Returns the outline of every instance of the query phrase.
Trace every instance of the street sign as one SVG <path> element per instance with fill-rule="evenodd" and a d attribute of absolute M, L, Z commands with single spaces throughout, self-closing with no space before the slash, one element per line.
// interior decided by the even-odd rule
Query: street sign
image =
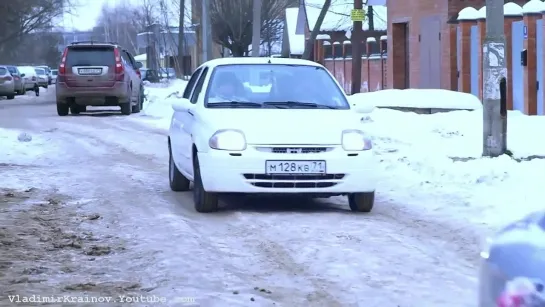
<path fill-rule="evenodd" d="M 351 12 L 351 20 L 354 22 L 361 22 L 364 20 L 365 16 L 365 11 L 362 9 L 352 9 Z"/>
<path fill-rule="evenodd" d="M 524 39 L 528 39 L 528 28 L 525 24 L 523 27 L 523 33 Z"/>

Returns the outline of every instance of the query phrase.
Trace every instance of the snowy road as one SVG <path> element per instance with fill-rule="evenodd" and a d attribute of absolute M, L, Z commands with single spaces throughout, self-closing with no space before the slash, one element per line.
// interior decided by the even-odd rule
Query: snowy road
<path fill-rule="evenodd" d="M 312 202 L 299 200 L 225 199 L 225 209 L 215 214 L 197 214 L 192 207 L 192 193 L 173 193 L 168 188 L 166 134 L 114 113 L 94 113 L 77 116 L 57 117 L 51 89 L 37 100 L 0 101 L 0 128 L 24 130 L 33 136 L 33 142 L 45 142 L 40 156 L 28 156 L 6 163 L 0 155 L 0 300 L 9 302 L 8 295 L 80 295 L 97 296 L 139 295 L 165 298 L 167 306 L 237 306 L 403 306 L 474 306 L 476 289 L 475 246 L 473 240 L 438 223 L 408 213 L 378 194 L 374 212 L 368 215 L 351 213 L 341 198 Z"/>

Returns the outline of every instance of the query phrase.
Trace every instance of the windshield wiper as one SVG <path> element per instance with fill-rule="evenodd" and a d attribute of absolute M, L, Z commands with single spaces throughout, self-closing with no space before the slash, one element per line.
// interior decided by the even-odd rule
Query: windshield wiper
<path fill-rule="evenodd" d="M 326 109 L 338 109 L 337 107 L 319 104 L 306 102 L 292 101 L 273 101 L 269 102 L 264 102 L 264 105 L 268 105 L 277 107 L 281 107 L 285 106 L 286 108 L 297 107 L 317 108 Z"/>
<path fill-rule="evenodd" d="M 251 102 L 235 101 L 225 101 L 223 102 L 209 102 L 207 105 L 208 108 L 212 108 L 239 107 L 261 108 L 264 106 L 260 103 Z"/>

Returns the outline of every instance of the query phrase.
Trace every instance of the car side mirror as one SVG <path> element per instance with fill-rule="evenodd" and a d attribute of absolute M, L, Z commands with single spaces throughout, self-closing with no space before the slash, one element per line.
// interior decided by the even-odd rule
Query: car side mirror
<path fill-rule="evenodd" d="M 192 111 L 195 107 L 195 105 L 191 103 L 189 99 L 185 98 L 173 98 L 172 107 L 174 111 L 181 112 L 185 112 Z"/>
<path fill-rule="evenodd" d="M 27 76 L 23 73 L 19 76 L 23 77 Z"/>
<path fill-rule="evenodd" d="M 143 63 L 141 62 L 136 62 L 136 67 L 134 68 L 139 69 L 143 67 Z"/>

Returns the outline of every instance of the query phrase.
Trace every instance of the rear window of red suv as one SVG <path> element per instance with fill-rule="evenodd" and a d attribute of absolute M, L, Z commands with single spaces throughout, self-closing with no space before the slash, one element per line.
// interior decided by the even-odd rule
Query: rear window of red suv
<path fill-rule="evenodd" d="M 68 49 L 66 60 L 66 67 L 81 66 L 115 66 L 115 60 L 114 51 L 113 47 L 73 47 Z"/>

